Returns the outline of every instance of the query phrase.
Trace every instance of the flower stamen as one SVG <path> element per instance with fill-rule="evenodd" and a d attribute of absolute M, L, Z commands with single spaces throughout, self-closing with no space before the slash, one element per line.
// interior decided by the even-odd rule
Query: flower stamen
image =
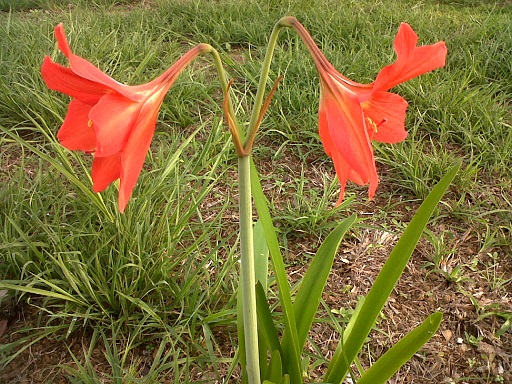
<path fill-rule="evenodd" d="M 366 116 L 367 123 L 368 121 L 369 126 L 373 132 L 374 134 L 378 133 L 378 126 L 371 118 L 367 117 Z"/>
<path fill-rule="evenodd" d="M 382 119 L 379 123 L 375 123 L 370 117 L 366 117 L 366 119 L 372 130 L 374 134 L 377 134 L 378 132 L 378 128 L 383 124 L 387 122 L 387 120 L 386 118 Z"/>

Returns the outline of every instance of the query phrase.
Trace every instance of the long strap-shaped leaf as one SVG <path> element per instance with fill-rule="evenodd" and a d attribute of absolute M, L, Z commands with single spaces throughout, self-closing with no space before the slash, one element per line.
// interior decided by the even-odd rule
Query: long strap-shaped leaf
<path fill-rule="evenodd" d="M 279 291 L 280 302 L 281 304 L 285 326 L 285 332 L 290 335 L 286 345 L 282 345 L 283 357 L 282 355 L 283 367 L 283 373 L 288 373 L 290 376 L 290 381 L 295 384 L 301 384 L 303 383 L 300 361 L 300 353 L 295 316 L 291 298 L 290 287 L 288 282 L 284 263 L 273 224 L 255 165 L 251 161 L 251 184 L 252 192 L 258 215 L 264 231 Z"/>
<path fill-rule="evenodd" d="M 386 383 L 399 368 L 404 364 L 432 337 L 437 330 L 442 320 L 442 313 L 436 312 L 428 317 L 423 323 L 410 332 L 383 355 L 365 372 L 357 382 L 357 384 L 381 384 Z"/>
<path fill-rule="evenodd" d="M 351 332 L 344 343 L 339 344 L 329 366 L 324 381 L 331 383 L 338 384 L 342 382 L 346 375 L 350 365 L 362 347 L 366 338 L 370 332 L 379 314 L 396 284 L 411 256 L 421 235 L 429 220 L 431 215 L 455 176 L 460 166 L 460 161 L 440 180 L 421 205 L 391 253 L 387 261 L 380 272 L 366 298 Z"/>
<path fill-rule="evenodd" d="M 266 293 L 267 287 L 268 263 L 269 253 L 264 231 L 260 221 L 258 220 L 254 226 L 253 232 L 254 242 L 255 274 L 256 272 L 256 282 L 260 282 L 262 287 Z"/>
<path fill-rule="evenodd" d="M 300 350 L 302 350 L 318 308 L 323 291 L 333 264 L 334 258 L 343 237 L 355 220 L 356 216 L 352 215 L 341 222 L 329 235 L 323 242 L 312 260 L 302 281 L 298 292 L 293 304 L 297 323 L 297 331 Z"/>
<path fill-rule="evenodd" d="M 267 345 L 271 352 L 277 351 L 281 355 L 283 354 L 279 340 L 277 330 L 273 321 L 270 309 L 267 302 L 266 292 L 264 290 L 261 284 L 261 282 L 257 282 L 256 287 L 257 306 L 258 324 L 258 328 L 262 333 L 265 339 Z M 265 355 L 267 352 L 265 349 Z"/>

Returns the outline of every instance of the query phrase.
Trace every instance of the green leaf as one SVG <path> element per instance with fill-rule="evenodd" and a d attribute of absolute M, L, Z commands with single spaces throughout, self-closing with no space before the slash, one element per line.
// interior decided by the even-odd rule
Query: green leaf
<path fill-rule="evenodd" d="M 511 328 L 512 324 L 512 313 L 505 314 L 507 315 L 500 314 L 500 316 L 505 318 L 506 319 L 504 323 L 496 333 L 496 337 L 498 338 L 500 337 Z"/>
<path fill-rule="evenodd" d="M 332 267 L 333 261 L 342 239 L 357 217 L 353 215 L 342 221 L 329 235 L 323 242 L 312 261 L 300 285 L 300 287 L 294 302 L 294 308 L 297 321 L 297 329 L 299 348 L 302 350 L 306 341 L 310 328 L 316 314 L 325 285 Z"/>
<path fill-rule="evenodd" d="M 258 328 L 262 332 L 269 347 L 270 351 L 278 351 L 282 355 L 281 347 L 278 336 L 277 330 L 275 327 L 267 301 L 266 294 L 260 282 L 259 281 L 256 285 L 257 313 L 258 317 Z"/>
<path fill-rule="evenodd" d="M 285 330 L 290 336 L 282 346 L 283 355 L 282 358 L 285 372 L 290 374 L 291 380 L 294 384 L 299 384 L 303 383 L 300 362 L 300 357 L 301 351 L 298 343 L 297 330 L 289 285 L 282 255 L 279 246 L 273 223 L 270 214 L 255 165 L 251 159 L 251 183 L 253 198 L 265 235 L 279 291 L 279 296 L 284 320 Z"/>
<path fill-rule="evenodd" d="M 52 284 L 41 279 L 42 283 L 46 283 L 50 287 L 60 291 L 61 293 L 56 292 L 43 289 L 35 288 L 29 286 L 25 286 L 16 284 L 12 284 L 6 281 L 0 283 L 0 289 L 4 289 L 16 291 L 20 292 L 24 292 L 32 294 L 46 297 L 50 297 L 66 301 L 77 303 L 86 307 L 87 303 L 79 300 L 71 294 Z"/>
<path fill-rule="evenodd" d="M 269 252 L 265 237 L 265 234 L 260 220 L 258 220 L 254 226 L 253 236 L 254 240 L 254 250 L 255 264 L 256 282 L 260 281 L 262 286 L 266 291 L 267 287 L 268 265 Z"/>
<path fill-rule="evenodd" d="M 268 351 L 270 350 L 264 334 L 258 322 L 258 347 L 259 363 L 260 379 L 266 377 L 267 373 L 268 365 Z"/>
<path fill-rule="evenodd" d="M 271 351 L 277 348 L 280 348 L 279 339 L 273 323 L 267 301 L 267 289 L 268 263 L 269 253 L 261 221 L 257 221 L 253 229 L 253 242 L 254 256 L 257 304 L 258 328 L 258 337 L 260 368 L 260 377 L 265 377 L 268 357 L 267 350 Z"/>
<path fill-rule="evenodd" d="M 400 367 L 408 361 L 434 334 L 437 330 L 442 320 L 442 313 L 436 312 L 428 317 L 423 323 L 410 332 L 383 355 L 365 372 L 357 382 L 357 384 L 375 384 L 386 383 Z"/>
<path fill-rule="evenodd" d="M 147 313 L 154 320 L 163 326 L 167 325 L 165 323 L 157 313 L 145 302 L 139 298 L 127 295 L 120 291 L 117 291 L 116 294 L 126 299 L 137 306 L 138 308 L 139 309 Z"/>
<path fill-rule="evenodd" d="M 460 161 L 440 180 L 421 205 L 391 253 L 388 259 L 376 279 L 362 306 L 361 310 L 350 334 L 343 343 L 339 344 L 328 368 L 325 380 L 337 384 L 343 381 L 351 363 L 361 349 L 379 314 L 396 284 L 411 256 L 421 235 L 438 203 L 454 178 L 460 166 Z"/>
<path fill-rule="evenodd" d="M 344 343 L 350 335 L 352 331 L 354 328 L 354 324 L 356 324 L 359 314 L 360 316 L 362 306 L 363 306 L 365 300 L 365 296 L 359 296 L 358 299 L 356 306 L 349 321 L 344 330 L 342 337 L 342 342 Z"/>
<path fill-rule="evenodd" d="M 272 354 L 271 357 L 267 371 L 267 376 L 266 374 L 267 379 L 272 381 L 276 383 L 280 381 L 282 377 L 282 366 L 281 355 L 279 351 L 275 350 Z"/>

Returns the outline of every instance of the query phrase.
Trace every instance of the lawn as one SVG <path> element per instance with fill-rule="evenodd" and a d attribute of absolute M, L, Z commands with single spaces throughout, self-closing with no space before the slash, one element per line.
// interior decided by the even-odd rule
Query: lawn
<path fill-rule="evenodd" d="M 360 295 L 365 295 L 413 214 L 437 182 L 461 159 L 462 167 L 435 212 L 406 269 L 372 331 L 358 360 L 366 370 L 380 355 L 435 310 L 445 315 L 437 333 L 392 379 L 391 383 L 512 383 L 512 4 L 507 1 L 424 1 L 414 5 L 407 1 L 267 0 L 222 0 L 214 2 L 197 0 L 0 0 L 0 321 L 0 383 L 238 383 L 240 377 L 237 348 L 237 297 L 239 261 L 237 156 L 222 114 L 223 94 L 211 59 L 201 57 L 182 73 L 163 102 L 151 148 L 125 213 L 118 212 L 116 185 L 99 194 L 92 192 L 90 175 L 91 155 L 65 150 L 55 137 L 66 113 L 69 97 L 47 89 L 39 71 L 45 55 L 67 66 L 55 43 L 53 28 L 62 21 L 72 49 L 123 84 L 142 84 L 160 75 L 194 45 L 204 42 L 218 49 L 232 83 L 234 106 L 240 121 L 249 121 L 266 45 L 274 24 L 284 15 L 293 15 L 305 26 L 332 64 L 343 74 L 360 83 L 372 83 L 380 69 L 394 60 L 393 39 L 402 21 L 414 28 L 422 46 L 444 40 L 448 48 L 447 66 L 399 85 L 392 90 L 408 100 L 407 139 L 395 145 L 376 143 L 374 149 L 380 181 L 376 196 L 369 201 L 366 187 L 348 183 L 344 203 L 335 208 L 340 185 L 318 136 L 319 77 L 308 51 L 292 29 L 281 33 L 270 72 L 268 90 L 279 76 L 283 76 L 261 127 L 253 155 L 279 236 L 293 293 L 299 285 L 312 255 L 337 223 L 355 213 L 358 218 L 339 248 L 303 358 L 309 362 L 305 382 L 318 382 Z M 275 318 L 281 316 L 274 275 L 268 277 Z"/>

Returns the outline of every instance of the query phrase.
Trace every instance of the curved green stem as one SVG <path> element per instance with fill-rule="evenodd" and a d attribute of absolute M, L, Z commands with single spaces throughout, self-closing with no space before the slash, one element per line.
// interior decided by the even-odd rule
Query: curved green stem
<path fill-rule="evenodd" d="M 235 147 L 239 156 L 244 155 L 243 150 L 244 133 L 241 129 L 236 117 L 231 99 L 229 94 L 230 84 L 227 79 L 226 72 L 224 69 L 220 56 L 217 50 L 210 45 L 204 44 L 208 47 L 206 52 L 211 54 L 213 58 L 215 67 L 219 76 L 224 97 L 225 111 L 226 119 L 231 132 Z"/>
<path fill-rule="evenodd" d="M 247 142 L 244 145 L 246 152 L 250 152 L 257 131 L 259 127 L 259 123 L 261 122 L 261 112 L 264 101 L 265 90 L 269 75 L 271 62 L 272 60 L 279 33 L 282 27 L 289 26 L 288 17 L 284 17 L 275 24 L 270 37 L 264 61 L 262 65 L 262 69 L 255 99 L 255 101 L 249 125 Z"/>

